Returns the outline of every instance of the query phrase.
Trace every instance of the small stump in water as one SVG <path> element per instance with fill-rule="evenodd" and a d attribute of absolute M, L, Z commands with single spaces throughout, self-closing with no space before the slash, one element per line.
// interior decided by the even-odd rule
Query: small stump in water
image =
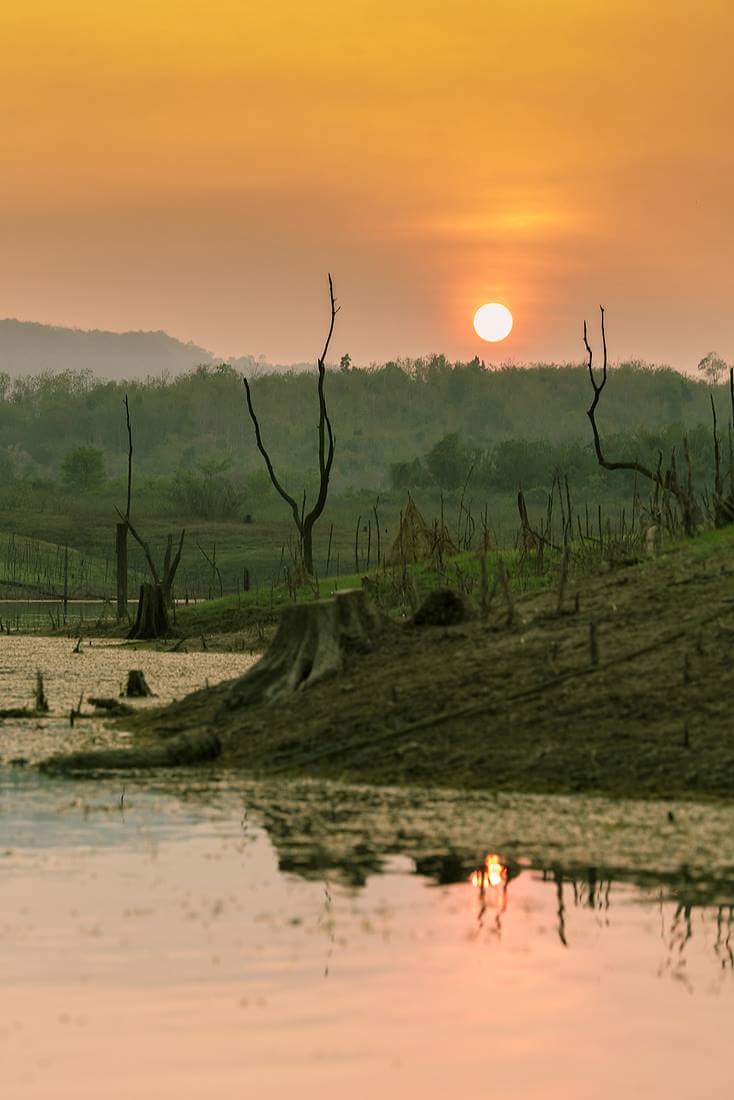
<path fill-rule="evenodd" d="M 127 682 L 124 695 L 128 697 L 138 698 L 151 697 L 153 693 L 148 685 L 142 670 L 130 670 L 128 673 Z"/>
<path fill-rule="evenodd" d="M 287 606 L 282 613 L 278 629 L 270 646 L 257 665 L 232 685 L 225 704 L 230 709 L 266 702 L 276 702 L 339 672 L 347 653 L 371 648 L 383 625 L 382 618 L 363 589 L 351 589 L 335 593 L 334 598 Z"/>
<path fill-rule="evenodd" d="M 474 617 L 474 612 L 468 600 L 460 594 L 449 588 L 439 588 L 429 593 L 414 615 L 413 622 L 416 626 L 430 625 L 439 626 L 448 626 L 466 622 Z"/>
<path fill-rule="evenodd" d="M 38 670 L 36 676 L 35 705 L 35 709 L 38 714 L 49 713 L 49 704 L 45 692 L 43 674 Z"/>

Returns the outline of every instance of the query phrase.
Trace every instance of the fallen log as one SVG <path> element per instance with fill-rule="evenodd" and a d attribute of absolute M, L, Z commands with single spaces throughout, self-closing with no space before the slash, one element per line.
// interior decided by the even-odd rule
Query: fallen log
<path fill-rule="evenodd" d="M 88 702 L 97 709 L 93 717 L 101 716 L 110 717 L 120 717 L 136 713 L 135 708 L 122 702 L 118 699 L 103 697 L 89 697 Z"/>
<path fill-rule="evenodd" d="M 122 769 L 141 769 L 198 764 L 215 759 L 221 754 L 221 744 L 218 737 L 211 733 L 197 732 L 183 734 L 157 744 L 131 748 L 85 751 L 51 756 L 39 764 L 39 770 L 47 774 L 60 775 Z"/>

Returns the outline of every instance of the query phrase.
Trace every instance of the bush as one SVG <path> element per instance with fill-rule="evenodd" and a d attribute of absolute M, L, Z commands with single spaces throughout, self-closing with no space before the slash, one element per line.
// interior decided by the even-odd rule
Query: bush
<path fill-rule="evenodd" d="M 445 490 L 449 491 L 457 489 L 464 483 L 475 460 L 475 456 L 466 448 L 457 433 L 448 433 L 433 446 L 426 456 L 426 465 L 436 484 Z"/>
<path fill-rule="evenodd" d="M 61 473 L 64 484 L 69 488 L 77 491 L 86 492 L 101 488 L 105 481 L 105 470 L 104 455 L 101 450 L 93 446 L 78 446 L 66 454 L 61 465 Z"/>
<path fill-rule="evenodd" d="M 398 462 L 390 465 L 389 474 L 390 486 L 393 490 L 402 491 L 414 488 L 427 487 L 433 484 L 433 478 L 420 459 L 416 458 L 408 462 Z"/>
<path fill-rule="evenodd" d="M 179 469 L 170 488 L 170 497 L 176 509 L 184 514 L 207 520 L 216 519 L 232 519 L 244 512 L 245 494 L 224 471 L 224 468 L 214 469 L 210 465 L 195 471 Z"/>

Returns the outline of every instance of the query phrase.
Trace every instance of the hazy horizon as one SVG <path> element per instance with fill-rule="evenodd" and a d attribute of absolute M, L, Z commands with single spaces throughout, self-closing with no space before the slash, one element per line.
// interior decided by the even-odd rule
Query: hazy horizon
<path fill-rule="evenodd" d="M 174 334 L 161 329 L 90 329 L 50 324 L 40 321 L 0 317 L 0 370 L 10 374 L 27 376 L 47 370 L 91 369 L 95 375 L 116 380 L 139 378 L 168 371 L 175 375 L 196 367 L 228 363 L 240 368 L 247 367 L 279 371 L 293 369 L 300 370 L 316 364 L 316 357 L 288 362 L 274 362 L 263 355 L 245 351 L 221 355 L 192 341 L 184 341 Z M 492 345 L 487 345 L 487 351 L 476 355 L 488 368 L 550 366 L 561 368 L 580 364 L 585 360 L 582 354 L 564 360 L 539 359 L 520 361 L 507 355 L 492 354 Z M 610 365 L 637 363 L 650 368 L 672 368 L 692 378 L 698 377 L 695 369 L 678 367 L 661 361 L 646 360 L 634 355 L 624 358 L 610 354 Z M 352 368 L 359 369 L 382 366 L 387 362 L 400 362 L 446 355 L 441 349 L 434 349 L 419 356 L 391 356 L 384 360 L 352 361 Z M 338 360 L 329 355 L 328 362 L 333 368 Z M 449 362 L 467 362 L 446 356 Z M 501 353 L 503 344 L 493 346 Z M 150 362 L 152 356 L 161 361 Z"/>

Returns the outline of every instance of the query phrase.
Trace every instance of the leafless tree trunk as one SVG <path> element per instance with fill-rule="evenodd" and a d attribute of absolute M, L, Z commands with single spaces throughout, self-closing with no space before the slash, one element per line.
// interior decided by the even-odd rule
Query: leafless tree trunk
<path fill-rule="evenodd" d="M 678 478 L 674 450 L 672 453 L 669 467 L 663 472 L 661 455 L 657 470 L 653 471 L 636 461 L 610 461 L 604 455 L 596 422 L 596 411 L 608 378 L 608 357 L 605 324 L 605 307 L 600 306 L 603 359 L 601 381 L 597 382 L 593 366 L 593 352 L 588 339 L 587 324 L 584 320 L 583 338 L 588 358 L 587 366 L 594 395 L 587 413 L 592 429 L 596 457 L 600 466 L 610 471 L 619 470 L 633 471 L 651 481 L 656 487 L 656 492 L 661 489 L 672 494 L 678 504 L 684 529 L 687 535 L 693 534 L 696 529 L 698 510 L 693 492 L 690 460 L 687 454 L 688 476 L 687 484 L 683 485 Z M 687 440 L 685 446 L 687 452 Z"/>
<path fill-rule="evenodd" d="M 119 621 L 126 617 L 127 613 L 128 593 L 128 570 L 127 537 L 131 507 L 132 468 L 133 450 L 131 427 L 128 397 L 126 393 L 124 400 L 128 441 L 128 466 L 126 511 L 124 519 L 116 525 L 117 600 L 117 617 Z"/>
<path fill-rule="evenodd" d="M 273 486 L 290 508 L 298 535 L 303 568 L 308 575 L 313 575 L 313 527 L 323 512 L 327 499 L 330 475 L 334 456 L 335 443 L 327 408 L 324 386 L 325 380 L 325 362 L 334 329 L 336 314 L 339 310 L 334 295 L 332 278 L 330 273 L 328 279 L 330 306 L 330 322 L 324 348 L 318 360 L 318 381 L 317 388 L 319 407 L 318 437 L 319 489 L 316 500 L 310 511 L 305 512 L 305 494 L 303 505 L 300 511 L 296 500 L 287 492 L 278 479 L 268 452 L 264 445 L 258 420 L 253 406 L 251 392 L 247 378 L 243 378 L 248 411 L 253 424 L 257 446 L 263 458 Z"/>
<path fill-rule="evenodd" d="M 151 576 L 152 582 L 141 584 L 136 619 L 128 635 L 132 639 L 152 639 L 168 635 L 170 628 L 169 613 L 172 602 L 172 590 L 174 578 L 179 565 L 185 536 L 185 528 L 181 531 L 178 546 L 174 555 L 172 535 L 168 535 L 162 575 L 158 572 L 148 544 L 138 533 L 128 518 L 126 522 L 129 530 L 144 552 Z"/>
<path fill-rule="evenodd" d="M 213 544 L 213 555 L 211 557 L 206 553 L 197 540 L 196 544 L 198 549 L 211 568 L 213 573 L 216 577 L 218 582 L 220 598 L 223 596 L 223 582 L 221 572 L 216 562 L 216 543 Z"/>
<path fill-rule="evenodd" d="M 732 459 L 732 445 L 731 424 L 729 428 L 729 493 L 724 493 L 724 480 L 721 467 L 721 451 L 714 397 L 712 392 L 710 396 L 712 415 L 712 428 L 715 468 L 713 502 L 713 512 L 714 524 L 718 529 L 734 522 L 734 463 Z M 730 393 L 732 393 L 732 376 L 734 372 L 730 372 Z"/>

